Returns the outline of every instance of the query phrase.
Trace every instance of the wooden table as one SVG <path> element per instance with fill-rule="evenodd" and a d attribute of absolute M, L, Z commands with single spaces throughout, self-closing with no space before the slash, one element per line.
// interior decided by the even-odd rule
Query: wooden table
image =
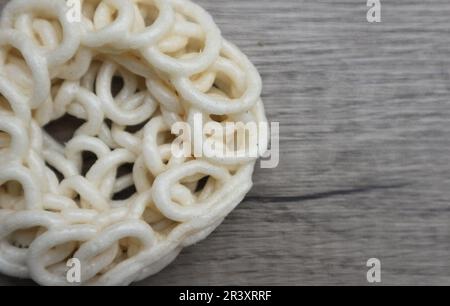
<path fill-rule="evenodd" d="M 255 187 L 246 199 L 207 240 L 189 248 L 168 268 L 139 285 L 366 285 L 367 260 L 373 257 L 381 259 L 383 284 L 443 284 L 450 285 L 450 73 L 450 3 L 446 1 L 382 1 L 382 23 L 366 22 L 366 0 L 198 0 L 215 18 L 225 36 L 240 46 L 260 70 L 264 81 L 264 100 L 270 120 L 281 123 L 281 162 L 277 169 L 258 169 L 254 177 Z M 22 284 L 27 282 L 1 277 L 0 284 Z"/>

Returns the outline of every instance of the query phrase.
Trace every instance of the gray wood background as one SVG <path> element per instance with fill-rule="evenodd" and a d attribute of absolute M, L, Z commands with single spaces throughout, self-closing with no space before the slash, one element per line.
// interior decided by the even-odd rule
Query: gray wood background
<path fill-rule="evenodd" d="M 196 0 L 211 12 L 226 37 L 240 46 L 260 70 L 264 81 L 264 100 L 270 120 L 281 122 L 281 162 L 277 169 L 256 170 L 254 188 L 247 198 L 207 240 L 186 250 L 170 267 L 138 285 L 366 285 L 367 259 L 375 257 L 382 261 L 382 285 L 450 285 L 450 55 L 450 2 L 443 0 L 382 1 L 382 23 L 370 25 L 366 20 L 366 0 Z M 23 284 L 27 282 L 1 277 L 0 284 Z"/>

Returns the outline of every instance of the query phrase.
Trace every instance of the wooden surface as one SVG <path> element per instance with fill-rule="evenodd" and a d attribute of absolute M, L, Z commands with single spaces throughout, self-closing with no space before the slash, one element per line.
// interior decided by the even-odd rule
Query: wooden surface
<path fill-rule="evenodd" d="M 382 284 L 423 284 L 450 285 L 450 18 L 450 2 L 442 0 L 382 1 L 382 23 L 370 25 L 366 20 L 366 0 L 198 0 L 214 17 L 226 37 L 240 46 L 260 70 L 264 81 L 264 100 L 270 120 L 281 122 L 281 163 L 277 169 L 257 170 L 254 178 L 255 186 L 247 198 L 207 240 L 187 249 L 170 267 L 140 285 L 366 285 L 366 261 L 373 256 L 382 260 Z M 25 282 L 2 277 L 0 284 L 21 284 Z"/>

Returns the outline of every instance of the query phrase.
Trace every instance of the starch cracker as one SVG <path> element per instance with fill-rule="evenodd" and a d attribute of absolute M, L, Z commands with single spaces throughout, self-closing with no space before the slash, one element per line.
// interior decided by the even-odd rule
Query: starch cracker
<path fill-rule="evenodd" d="M 206 122 L 215 121 L 224 126 L 227 122 L 266 123 L 264 108 L 260 98 L 262 83 L 257 70 L 237 47 L 222 38 L 220 31 L 209 14 L 190 0 L 80 0 L 77 14 L 77 1 L 53 0 L 12 0 L 4 7 L 1 18 L 0 41 L 0 273 L 19 278 L 30 278 L 41 285 L 70 285 L 67 278 L 68 262 L 75 257 L 81 264 L 81 285 L 126 285 L 143 279 L 160 271 L 175 259 L 181 250 L 207 237 L 244 198 L 252 186 L 252 176 L 257 158 L 239 156 L 223 158 L 174 156 L 171 149 L 175 136 L 171 132 L 172 125 L 180 121 L 192 125 L 196 114 Z M 68 142 L 61 144 L 43 129 L 48 124 L 69 115 L 83 122 Z M 185 139 L 191 146 L 208 135 L 191 135 Z M 95 157 L 95 162 L 86 169 L 86 152 Z M 115 93 L 112 85 L 118 78 L 124 85 Z M 131 189 L 129 196 L 119 199 L 115 196 Z M 126 174 L 118 170 L 125 165 L 130 167 Z"/>

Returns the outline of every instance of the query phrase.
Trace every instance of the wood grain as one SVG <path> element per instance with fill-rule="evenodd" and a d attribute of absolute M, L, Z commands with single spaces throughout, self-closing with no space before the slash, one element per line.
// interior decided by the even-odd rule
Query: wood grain
<path fill-rule="evenodd" d="M 255 186 L 247 198 L 207 240 L 184 251 L 174 263 L 162 272 L 138 285 L 366 285 L 366 261 L 373 256 L 382 261 L 382 279 L 384 285 L 450 285 L 450 121 L 450 19 L 450 3 L 446 1 L 382 1 L 382 23 L 370 25 L 366 20 L 366 0 L 227 0 L 196 0 L 211 12 L 226 37 L 240 46 L 260 70 L 264 81 L 264 100 L 270 120 L 281 122 L 281 160 L 278 169 L 257 169 L 254 179 Z M 1 277 L 0 284 L 7 285 L 30 283 Z"/>

